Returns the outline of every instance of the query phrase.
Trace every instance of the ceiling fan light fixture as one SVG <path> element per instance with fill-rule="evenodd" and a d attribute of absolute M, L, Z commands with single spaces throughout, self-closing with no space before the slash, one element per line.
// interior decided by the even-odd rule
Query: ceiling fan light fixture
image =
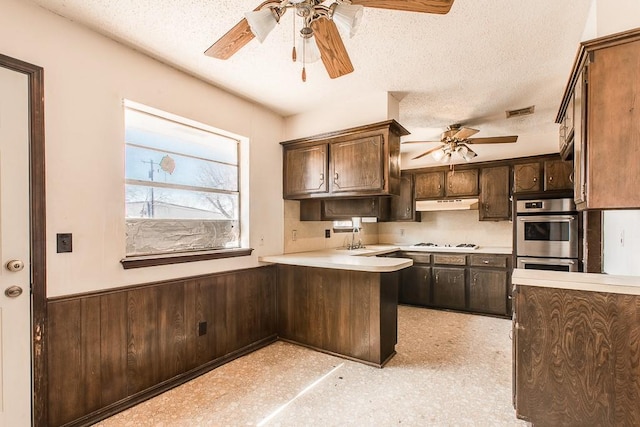
<path fill-rule="evenodd" d="M 302 52 L 302 55 L 299 55 L 296 59 L 297 62 L 311 63 L 316 62 L 321 59 L 321 54 L 316 42 L 315 37 L 311 34 L 306 36 L 301 32 L 301 36 L 298 41 L 297 45 L 298 52 Z"/>
<path fill-rule="evenodd" d="M 439 149 L 435 151 L 432 154 L 433 159 L 437 161 L 441 161 L 445 155 L 445 151 L 443 149 Z"/>
<path fill-rule="evenodd" d="M 261 43 L 265 40 L 268 35 L 275 27 L 279 20 L 279 14 L 273 9 L 269 7 L 257 11 L 253 11 L 245 13 L 245 17 L 253 34 L 259 41 Z"/>
<path fill-rule="evenodd" d="M 353 37 L 356 33 L 359 27 L 363 13 L 363 6 L 359 5 L 354 5 L 342 3 L 333 3 L 330 8 L 331 12 L 330 14 L 331 18 L 336 24 L 340 28 L 349 34 L 349 37 Z"/>
<path fill-rule="evenodd" d="M 465 146 L 458 146 L 457 153 L 467 162 L 477 156 L 477 153 Z"/>

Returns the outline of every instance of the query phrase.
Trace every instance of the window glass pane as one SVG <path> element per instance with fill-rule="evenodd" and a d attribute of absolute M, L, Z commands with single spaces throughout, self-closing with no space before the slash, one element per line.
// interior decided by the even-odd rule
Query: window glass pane
<path fill-rule="evenodd" d="M 233 139 L 187 125 L 176 122 L 131 109 L 126 109 L 125 119 L 126 123 L 125 143 L 150 147 L 160 150 L 178 152 L 187 155 L 232 164 L 238 164 L 238 141 Z"/>
<path fill-rule="evenodd" d="M 211 128 L 185 119 L 183 124 L 179 118 L 125 102 L 125 181 L 126 251 L 127 255 L 148 255 L 179 252 L 240 247 L 240 204 L 238 155 L 239 141 L 216 132 Z"/>
<path fill-rule="evenodd" d="M 137 180 L 150 182 L 157 182 L 234 191 L 238 191 L 238 166 L 214 162 L 208 160 L 180 155 L 137 146 L 127 145 L 126 150 L 126 178 L 130 180 Z"/>
<path fill-rule="evenodd" d="M 239 219 L 239 195 L 222 193 L 189 191 L 180 189 L 131 185 L 126 185 L 126 218 L 186 219 Z"/>

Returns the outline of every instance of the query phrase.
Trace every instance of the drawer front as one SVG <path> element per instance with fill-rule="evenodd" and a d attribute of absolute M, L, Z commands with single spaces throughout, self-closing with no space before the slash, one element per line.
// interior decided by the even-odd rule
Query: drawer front
<path fill-rule="evenodd" d="M 414 263 L 421 264 L 430 264 L 431 262 L 431 254 L 418 252 L 402 252 L 400 256 L 400 257 L 404 258 L 408 258 L 413 259 Z"/>
<path fill-rule="evenodd" d="M 508 256 L 502 255 L 475 254 L 470 256 L 470 266 L 478 266 L 497 267 L 506 268 L 508 264 Z"/>
<path fill-rule="evenodd" d="M 434 262 L 434 264 L 459 265 L 463 266 L 466 265 L 466 255 L 460 254 L 433 254 Z"/>

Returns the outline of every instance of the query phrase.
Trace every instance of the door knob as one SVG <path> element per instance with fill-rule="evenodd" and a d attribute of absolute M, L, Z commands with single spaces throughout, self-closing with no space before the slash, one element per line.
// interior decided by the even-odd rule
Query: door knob
<path fill-rule="evenodd" d="M 24 267 L 24 263 L 20 260 L 11 260 L 6 264 L 6 268 L 10 271 L 13 272 L 17 272 L 21 271 Z"/>
<path fill-rule="evenodd" d="M 14 285 L 10 287 L 5 290 L 5 294 L 6 296 L 11 298 L 15 298 L 21 295 L 23 292 L 22 288 Z"/>

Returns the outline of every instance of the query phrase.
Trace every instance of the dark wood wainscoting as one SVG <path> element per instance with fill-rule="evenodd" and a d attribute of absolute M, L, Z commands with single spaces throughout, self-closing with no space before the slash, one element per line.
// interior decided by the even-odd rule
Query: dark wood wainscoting
<path fill-rule="evenodd" d="M 276 281 L 276 266 L 269 266 L 143 285 L 96 293 L 51 299 L 48 303 L 48 426 L 87 425 L 182 383 L 220 365 L 277 340 Z"/>

